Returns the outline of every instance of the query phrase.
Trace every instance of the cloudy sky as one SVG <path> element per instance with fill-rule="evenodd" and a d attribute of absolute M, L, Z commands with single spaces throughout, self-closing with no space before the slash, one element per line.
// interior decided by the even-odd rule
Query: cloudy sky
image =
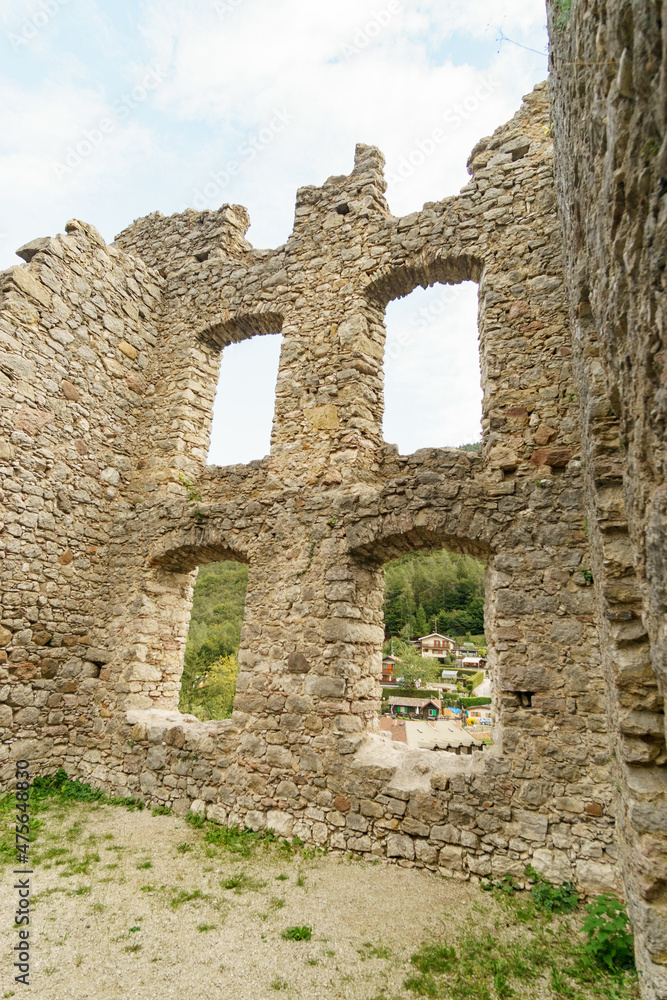
<path fill-rule="evenodd" d="M 351 171 L 355 142 L 377 144 L 387 157 L 388 200 L 394 214 L 406 214 L 455 191 L 468 180 L 464 162 L 474 142 L 513 115 L 525 93 L 547 74 L 544 0 L 158 0 L 3 0 L 0 9 L 0 268 L 19 262 L 13 251 L 33 237 L 61 232 L 71 216 L 94 223 L 108 242 L 133 219 L 158 209 L 166 215 L 190 207 L 215 209 L 225 202 L 246 204 L 253 220 L 248 237 L 257 248 L 280 245 L 290 233 L 296 187 Z M 480 395 L 476 337 L 476 289 L 468 285 L 418 291 L 388 308 L 385 437 L 406 453 L 427 445 L 455 445 L 479 438 Z M 209 459 L 223 465 L 267 454 L 279 344 L 277 337 L 260 337 L 224 351 Z M 241 165 L 233 177 L 225 168 L 231 159 Z M 434 128 L 446 136 L 437 144 L 431 138 Z"/>

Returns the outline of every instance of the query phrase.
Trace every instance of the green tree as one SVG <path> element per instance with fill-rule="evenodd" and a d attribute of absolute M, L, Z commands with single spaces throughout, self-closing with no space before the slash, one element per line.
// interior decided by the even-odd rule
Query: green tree
<path fill-rule="evenodd" d="M 247 565 L 232 562 L 206 564 L 200 568 L 193 595 L 193 606 L 185 653 L 179 707 L 183 711 L 209 718 L 215 717 L 218 710 L 229 714 L 231 702 L 218 693 L 211 693 L 211 670 L 214 664 L 229 658 L 235 658 L 238 652 L 247 586 Z M 220 668 L 216 668 L 215 683 L 220 683 Z"/>
<path fill-rule="evenodd" d="M 235 655 L 219 656 L 202 675 L 192 675 L 181 688 L 181 710 L 195 715 L 202 720 L 227 718 L 231 717 L 238 673 L 238 662 Z"/>
<path fill-rule="evenodd" d="M 423 606 L 420 604 L 415 615 L 414 622 L 414 632 L 413 637 L 418 638 L 428 634 L 429 630 L 426 615 Z"/>
<path fill-rule="evenodd" d="M 477 635 L 483 634 L 484 564 L 478 560 L 444 551 L 425 553 L 411 553 L 387 564 L 385 568 L 385 634 L 416 637 L 431 632 L 437 624 L 437 630 L 455 636 L 471 632 Z"/>

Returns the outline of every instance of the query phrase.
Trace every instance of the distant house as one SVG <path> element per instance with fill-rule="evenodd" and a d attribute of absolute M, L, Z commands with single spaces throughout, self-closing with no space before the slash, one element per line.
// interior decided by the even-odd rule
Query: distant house
<path fill-rule="evenodd" d="M 486 668 L 486 658 L 475 656 L 464 656 L 462 663 L 462 667 L 465 669 L 480 669 L 482 670 Z"/>
<path fill-rule="evenodd" d="M 454 640 L 438 633 L 432 633 L 416 640 L 415 645 L 419 650 L 423 657 L 444 657 L 455 651 L 456 645 Z"/>
<path fill-rule="evenodd" d="M 440 716 L 441 708 L 441 701 L 438 699 L 422 699 L 407 697 L 397 696 L 388 698 L 391 715 L 401 718 L 408 719 L 418 718 L 423 719 L 436 719 Z"/>
<path fill-rule="evenodd" d="M 477 706 L 467 709 L 468 723 L 470 724 L 471 720 L 478 720 L 484 718 L 491 718 L 491 705 L 484 705 L 482 706 Z"/>
<path fill-rule="evenodd" d="M 396 668 L 396 664 L 403 662 L 401 659 L 392 655 L 383 656 L 382 663 L 382 684 L 397 684 Z"/>

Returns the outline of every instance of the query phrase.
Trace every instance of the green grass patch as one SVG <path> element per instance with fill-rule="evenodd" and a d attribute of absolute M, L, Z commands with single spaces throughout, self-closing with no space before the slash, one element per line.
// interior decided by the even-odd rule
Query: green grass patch
<path fill-rule="evenodd" d="M 223 888 L 227 890 L 234 890 L 239 894 L 245 891 L 257 891 L 265 886 L 266 882 L 255 878 L 246 874 L 244 871 L 229 878 L 222 883 Z"/>
<path fill-rule="evenodd" d="M 389 960 L 391 956 L 390 950 L 385 947 L 381 947 L 373 946 L 371 942 L 364 942 L 361 948 L 357 949 L 362 961 L 372 958 L 387 960 Z"/>
<path fill-rule="evenodd" d="M 191 902 L 206 901 L 210 899 L 210 897 L 199 889 L 193 891 L 181 890 L 173 896 L 170 902 L 171 909 L 176 909 L 185 904 Z"/>
<path fill-rule="evenodd" d="M 56 798 L 66 802 L 97 802 L 105 798 L 105 794 L 101 789 L 97 789 L 86 783 L 81 779 L 71 780 L 64 769 L 60 769 L 52 775 L 34 777 L 31 790 L 31 801 L 38 801 L 50 798 Z"/>
<path fill-rule="evenodd" d="M 575 1000 L 639 998 L 638 981 L 632 965 L 632 943 L 624 907 L 611 897 L 602 897 L 575 913 L 574 893 L 570 886 L 551 886 L 552 894 L 547 892 L 548 883 L 539 879 L 523 908 L 507 885 L 495 888 L 495 894 L 515 910 L 519 921 L 506 925 L 506 931 L 494 934 L 489 928 L 469 929 L 453 935 L 449 942 L 426 942 L 411 958 L 412 971 L 404 981 L 405 988 L 418 996 L 449 1000 L 506 1000 L 510 998 L 565 997 Z"/>
<path fill-rule="evenodd" d="M 311 940 L 312 934 L 312 927 L 308 925 L 286 927 L 286 929 L 282 932 L 281 937 L 286 940 L 297 941 L 307 941 Z"/>

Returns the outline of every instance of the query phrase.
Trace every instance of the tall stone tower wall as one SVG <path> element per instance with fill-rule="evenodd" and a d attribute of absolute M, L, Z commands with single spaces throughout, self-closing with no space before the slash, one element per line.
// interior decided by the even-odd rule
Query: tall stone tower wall
<path fill-rule="evenodd" d="M 667 103 L 665 45 L 666 4 L 638 1 L 601 4 L 578 0 L 568 14 L 559 3 L 550 3 L 552 127 L 555 147 L 555 175 L 566 253 L 574 365 L 581 398 L 582 452 L 604 670 L 608 685 L 610 727 L 620 793 L 617 817 L 619 846 L 625 858 L 625 889 L 637 935 L 639 963 L 646 997 L 667 997 L 667 766 L 664 705 L 667 688 L 667 600 L 666 373 L 665 314 L 667 230 Z"/>

